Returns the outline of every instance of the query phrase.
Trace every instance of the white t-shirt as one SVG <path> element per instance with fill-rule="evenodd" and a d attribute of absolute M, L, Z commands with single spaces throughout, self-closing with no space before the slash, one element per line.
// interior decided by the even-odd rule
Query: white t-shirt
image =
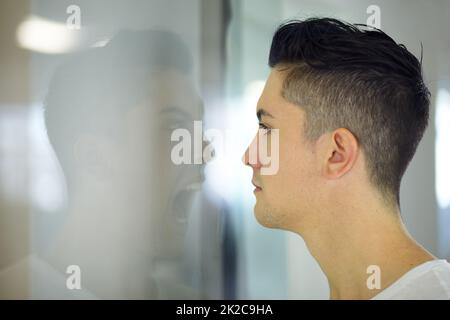
<path fill-rule="evenodd" d="M 442 259 L 443 260 L 434 260 L 426 262 L 410 270 L 388 287 L 371 299 L 373 300 L 434 300 L 450 299 L 450 265 L 447 261 Z"/>

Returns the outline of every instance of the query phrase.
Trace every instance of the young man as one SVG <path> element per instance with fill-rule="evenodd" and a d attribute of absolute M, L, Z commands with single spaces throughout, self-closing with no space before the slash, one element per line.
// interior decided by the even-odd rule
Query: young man
<path fill-rule="evenodd" d="M 399 192 L 401 179 L 427 126 L 429 114 L 429 92 L 423 82 L 421 64 L 404 46 L 399 44 L 380 30 L 360 27 L 332 19 L 325 18 L 290 22 L 281 26 L 274 35 L 269 58 L 271 72 L 257 106 L 257 114 L 261 129 L 244 155 L 244 163 L 252 167 L 256 199 L 255 216 L 263 226 L 292 231 L 302 236 L 311 252 L 328 278 L 331 299 L 450 299 L 450 265 L 444 260 L 438 260 L 409 235 L 400 217 Z M 279 169 L 274 175 L 262 174 L 261 149 L 258 141 L 271 135 L 272 129 L 276 129 L 279 136 Z M 373 289 L 367 271 L 374 270 L 381 280 Z M 258 156 L 252 161 L 252 147 Z"/>

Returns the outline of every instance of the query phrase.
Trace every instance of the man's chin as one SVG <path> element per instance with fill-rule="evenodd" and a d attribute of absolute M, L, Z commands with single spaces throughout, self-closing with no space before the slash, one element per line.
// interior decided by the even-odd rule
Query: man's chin
<path fill-rule="evenodd" d="M 275 229 L 280 227 L 279 226 L 277 222 L 276 224 L 276 220 L 273 215 L 268 208 L 263 208 L 258 206 L 258 204 L 256 204 L 254 210 L 254 214 L 256 219 L 260 225 L 267 228 L 271 228 Z"/>

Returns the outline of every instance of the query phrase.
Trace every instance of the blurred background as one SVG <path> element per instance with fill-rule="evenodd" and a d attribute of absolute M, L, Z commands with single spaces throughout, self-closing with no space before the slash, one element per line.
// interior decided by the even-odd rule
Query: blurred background
<path fill-rule="evenodd" d="M 279 24 L 289 19 L 328 16 L 354 23 L 379 23 L 379 27 L 420 58 L 422 44 L 425 79 L 432 94 L 431 121 L 417 152 L 404 177 L 401 192 L 401 207 L 404 220 L 411 234 L 433 254 L 450 259 L 450 67 L 449 0 L 426 1 L 304 0 L 94 0 L 1 0 L 0 9 L 0 298 L 48 298 L 253 299 L 329 299 L 326 279 L 299 236 L 283 231 L 264 229 L 254 219 L 251 170 L 242 165 L 240 158 L 257 129 L 255 106 L 269 71 L 267 61 L 272 35 Z M 173 131 L 180 128 L 192 138 L 192 149 L 182 155 L 192 163 L 176 164 L 171 160 L 179 139 L 173 139 Z M 77 266 L 81 281 L 81 289 L 69 290 L 73 272 L 68 266 Z M 214 147 L 215 158 L 210 159 L 194 151 L 206 146 Z"/>

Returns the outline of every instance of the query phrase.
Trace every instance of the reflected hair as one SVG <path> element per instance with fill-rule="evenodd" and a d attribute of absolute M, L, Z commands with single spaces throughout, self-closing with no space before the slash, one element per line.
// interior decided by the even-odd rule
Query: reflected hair
<path fill-rule="evenodd" d="M 140 103 L 153 94 L 150 87 L 149 83 L 155 73 L 173 70 L 184 75 L 190 75 L 193 67 L 193 58 L 189 49 L 182 39 L 175 33 L 163 30 L 141 30 L 137 31 L 121 30 L 103 47 L 93 48 L 70 55 L 54 72 L 44 104 L 44 116 L 48 137 L 57 156 L 65 175 L 69 188 L 72 178 L 74 165 L 73 146 L 80 133 L 87 133 L 104 134 L 114 139 L 120 139 L 123 135 L 123 118 L 126 112 Z"/>

